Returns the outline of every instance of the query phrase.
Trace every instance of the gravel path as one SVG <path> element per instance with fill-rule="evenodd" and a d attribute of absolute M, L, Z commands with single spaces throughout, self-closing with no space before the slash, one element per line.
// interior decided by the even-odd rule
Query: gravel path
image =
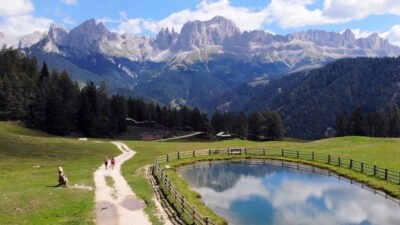
<path fill-rule="evenodd" d="M 191 134 L 180 136 L 174 137 L 172 138 L 168 138 L 164 139 L 154 140 L 154 142 L 159 142 L 171 140 L 181 139 L 194 136 L 204 133 L 202 132 L 196 132 Z"/>
<path fill-rule="evenodd" d="M 110 164 L 108 170 L 105 169 L 104 162 L 102 165 L 94 174 L 96 207 L 96 224 L 101 225 L 145 225 L 151 225 L 148 216 L 144 213 L 143 209 L 146 205 L 144 201 L 137 198 L 126 181 L 121 174 L 121 165 L 135 155 L 136 152 L 131 149 L 126 145 L 120 142 L 112 142 L 123 153 L 116 157 L 116 164 L 114 169 L 112 169 Z M 106 175 L 112 177 L 114 181 L 113 187 L 108 186 L 105 179 Z"/>

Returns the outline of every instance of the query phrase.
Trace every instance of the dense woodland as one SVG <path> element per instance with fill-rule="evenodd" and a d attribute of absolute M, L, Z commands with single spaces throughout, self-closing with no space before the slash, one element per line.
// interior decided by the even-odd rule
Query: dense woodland
<path fill-rule="evenodd" d="M 400 77 L 400 57 L 394 58 L 389 57 L 375 58 L 360 57 L 356 58 L 339 59 L 320 68 L 281 76 L 269 80 L 264 84 L 253 87 L 246 84 L 227 94 L 218 105 L 232 101 L 231 110 L 236 111 L 243 110 L 247 112 L 269 108 L 278 112 L 282 117 L 288 136 L 305 139 L 317 139 L 323 137 L 327 128 L 335 126 L 335 120 L 337 115 L 342 112 L 349 114 L 358 106 L 362 108 L 364 112 L 375 112 L 389 104 L 400 104 L 400 91 L 399 87 Z"/>
<path fill-rule="evenodd" d="M 202 131 L 208 134 L 223 131 L 228 132 L 242 138 L 269 140 L 278 140 L 284 136 L 284 128 L 280 116 L 275 112 L 268 110 L 262 113 L 255 111 L 248 116 L 242 112 L 238 114 L 232 113 L 220 113 L 216 111 L 209 122 L 207 114 L 201 112 L 198 108 L 190 109 L 185 106 L 179 109 L 171 109 L 152 102 L 148 103 L 142 100 L 117 95 L 109 96 L 106 83 L 104 81 L 97 85 L 92 82 L 82 84 L 72 81 L 67 71 L 60 72 L 56 70 L 50 72 L 45 62 L 40 69 L 36 58 L 23 55 L 16 50 L 3 48 L 0 53 L 0 120 L 22 120 L 27 126 L 58 135 L 69 135 L 76 133 L 91 137 L 108 137 L 125 132 L 127 125 L 126 117 L 141 121 L 152 121 L 160 126 L 169 128 Z"/>
<path fill-rule="evenodd" d="M 386 137 L 400 137 L 400 111 L 397 105 L 388 105 L 386 111 L 383 109 L 378 110 L 378 111 L 365 114 L 360 107 L 355 108 L 351 114 L 347 115 L 343 113 L 338 114 L 336 121 L 336 136 L 347 136 L 351 135 L 356 136 Z"/>

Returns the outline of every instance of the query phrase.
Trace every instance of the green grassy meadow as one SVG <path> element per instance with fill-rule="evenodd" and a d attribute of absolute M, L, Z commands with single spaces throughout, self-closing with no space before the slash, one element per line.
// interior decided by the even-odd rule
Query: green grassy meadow
<path fill-rule="evenodd" d="M 102 163 L 105 155 L 120 154 L 115 146 L 107 142 L 79 141 L 75 138 L 61 138 L 25 128 L 21 126 L 0 122 L 0 224 L 94 224 L 94 191 L 67 188 L 54 186 L 58 184 L 58 166 L 62 166 L 67 177 L 72 185 L 77 184 L 94 186 L 93 173 Z"/>
<path fill-rule="evenodd" d="M 93 173 L 102 163 L 105 156 L 111 157 L 120 154 L 116 147 L 109 142 L 113 140 L 90 139 L 86 141 L 79 141 L 75 138 L 62 138 L 31 130 L 15 124 L 0 122 L 0 224 L 93 224 L 95 216 L 94 211 L 94 191 L 54 187 L 57 183 L 58 176 L 57 171 L 58 166 L 62 166 L 71 184 L 93 186 Z M 293 139 L 271 142 L 256 142 L 241 140 L 234 140 L 215 142 L 209 142 L 191 137 L 187 139 L 166 142 L 122 141 L 138 153 L 122 166 L 122 173 L 136 194 L 147 202 L 148 206 L 145 210 L 154 224 L 162 224 L 154 214 L 153 190 L 145 177 L 145 166 L 153 164 L 156 156 L 178 151 L 183 151 L 214 148 L 253 147 L 280 148 L 304 151 L 314 151 L 371 163 L 394 170 L 400 170 L 400 139 L 386 138 L 351 137 L 333 138 L 314 141 L 306 141 Z M 357 172 L 333 166 L 326 166 L 328 168 L 361 180 L 368 179 L 376 186 L 386 186 L 399 191 L 399 185 L 392 184 L 363 175 Z M 199 201 L 197 193 L 190 192 L 185 181 L 177 176 L 171 173 L 171 177 L 179 189 L 188 193 L 187 199 L 195 203 L 199 210 L 208 215 L 210 211 Z M 189 159 L 181 162 L 191 163 L 194 159 Z M 177 161 L 171 165 L 179 165 Z M 224 224 L 223 220 L 219 220 L 220 224 Z"/>

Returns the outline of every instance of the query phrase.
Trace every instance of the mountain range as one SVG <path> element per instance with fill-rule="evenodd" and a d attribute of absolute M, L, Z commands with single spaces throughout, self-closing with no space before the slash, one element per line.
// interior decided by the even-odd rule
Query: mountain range
<path fill-rule="evenodd" d="M 184 105 L 192 107 L 196 106 L 205 111 L 212 112 L 216 106 L 222 110 L 242 110 L 255 109 L 262 110 L 266 107 L 280 109 L 277 105 L 266 104 L 271 100 L 263 94 L 271 83 L 280 83 L 282 87 L 274 86 L 269 91 L 287 91 L 283 88 L 295 88 L 312 68 L 318 68 L 339 59 L 361 57 L 397 57 L 400 53 L 400 48 L 391 44 L 376 33 L 364 38 L 356 38 L 350 28 L 340 33 L 317 30 L 311 30 L 284 35 L 277 35 L 259 30 L 241 32 L 232 21 L 219 15 L 207 21 L 192 21 L 185 24 L 179 32 L 166 28 L 161 30 L 155 37 L 139 36 L 109 31 L 102 23 L 98 23 L 93 19 L 88 20 L 71 30 L 51 24 L 48 32 L 37 32 L 19 37 L 10 37 L 0 32 L 0 44 L 20 49 L 27 54 L 36 56 L 40 62 L 46 61 L 51 68 L 66 69 L 70 72 L 72 78 L 83 83 L 89 80 L 99 83 L 102 79 L 107 82 L 111 93 L 118 93 L 155 101 L 168 106 L 177 107 Z M 251 104 L 253 98 L 258 98 L 255 104 Z"/>

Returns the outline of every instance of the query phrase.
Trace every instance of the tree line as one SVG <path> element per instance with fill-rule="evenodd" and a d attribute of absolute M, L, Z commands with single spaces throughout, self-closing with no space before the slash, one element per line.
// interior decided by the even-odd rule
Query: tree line
<path fill-rule="evenodd" d="M 235 134 L 243 139 L 258 140 L 279 140 L 283 138 L 285 134 L 284 126 L 281 118 L 278 113 L 268 109 L 261 113 L 257 111 L 253 111 L 251 114 L 247 115 L 242 111 L 237 114 L 233 112 L 221 113 L 216 109 L 211 119 L 211 126 L 216 132 L 221 131 L 226 131 L 230 133 Z"/>
<path fill-rule="evenodd" d="M 77 133 L 90 137 L 108 137 L 126 132 L 127 124 L 127 117 L 140 121 L 152 121 L 164 127 L 179 129 L 202 131 L 208 134 L 223 131 L 235 134 L 241 138 L 275 140 L 282 138 L 284 134 L 284 130 L 280 116 L 275 112 L 268 110 L 262 113 L 256 111 L 248 116 L 242 112 L 238 114 L 232 112 L 226 113 L 221 113 L 216 110 L 210 122 L 206 113 L 202 113 L 198 108 L 190 109 L 185 106 L 179 109 L 166 107 L 153 102 L 147 103 L 143 100 L 131 98 L 126 99 L 124 96 L 118 95 L 109 96 L 106 83 L 102 81 L 99 86 L 90 81 L 84 84 L 72 81 L 67 71 L 60 72 L 56 69 L 50 72 L 45 62 L 40 69 L 36 58 L 23 55 L 16 50 L 3 48 L 0 53 L 0 120 L 22 120 L 27 126 L 58 135 L 69 135 Z"/>
<path fill-rule="evenodd" d="M 29 127 L 43 130 L 49 133 L 60 135 L 69 135 L 74 132 L 78 132 L 90 137 L 104 137 L 113 135 L 125 131 L 126 127 L 126 103 L 124 97 L 116 95 L 109 99 L 106 86 L 104 82 L 98 88 L 93 82 L 89 82 L 82 87 L 77 82 L 73 82 L 66 70 L 60 72 L 56 70 L 50 72 L 45 62 L 39 70 L 37 59 L 23 55 L 16 50 L 3 48 L 0 53 L 0 120 L 22 120 Z"/>
<path fill-rule="evenodd" d="M 393 104 L 388 105 L 386 110 L 382 109 L 375 112 L 368 113 L 364 113 L 360 107 L 355 108 L 349 116 L 343 113 L 338 114 L 336 120 L 336 136 L 352 136 L 350 135 L 359 136 L 382 137 L 400 137 L 400 111 L 397 105 Z"/>

